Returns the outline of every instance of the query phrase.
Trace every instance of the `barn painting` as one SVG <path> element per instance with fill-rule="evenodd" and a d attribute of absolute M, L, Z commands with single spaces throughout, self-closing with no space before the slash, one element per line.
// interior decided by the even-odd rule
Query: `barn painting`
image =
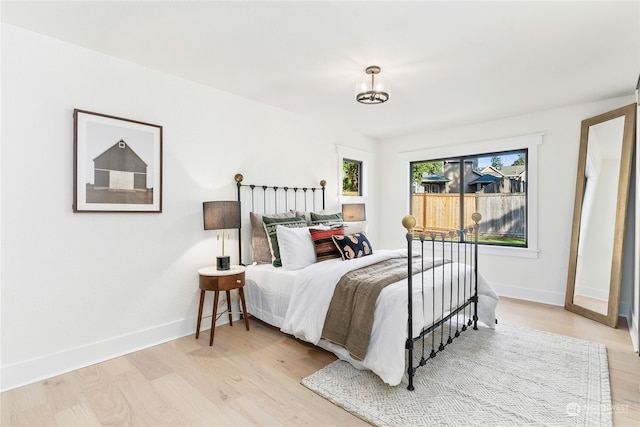
<path fill-rule="evenodd" d="M 162 126 L 96 113 L 74 109 L 74 193 L 73 208 L 74 212 L 162 212 Z"/>
<path fill-rule="evenodd" d="M 147 165 L 131 148 L 125 141 L 122 139 L 94 159 L 94 184 L 95 188 L 107 188 L 113 190 L 147 190 Z"/>

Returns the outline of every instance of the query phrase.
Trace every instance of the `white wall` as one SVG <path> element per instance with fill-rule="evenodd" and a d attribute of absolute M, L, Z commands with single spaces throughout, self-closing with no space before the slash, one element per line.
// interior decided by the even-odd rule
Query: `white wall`
<path fill-rule="evenodd" d="M 385 159 L 385 178 L 382 182 L 381 193 L 385 197 L 379 213 L 379 223 L 391 225 L 381 230 L 380 242 L 388 247 L 403 245 L 400 219 L 408 213 L 409 205 L 408 174 L 410 169 L 406 158 L 411 156 L 410 152 L 432 148 L 445 152 L 451 146 L 539 133 L 544 133 L 543 142 L 538 148 L 538 201 L 536 210 L 538 221 L 538 253 L 535 257 L 510 256 L 481 253 L 480 258 L 481 271 L 501 295 L 559 305 L 563 305 L 566 285 L 580 133 L 580 124 L 582 120 L 624 105 L 634 102 L 634 98 L 630 96 L 505 119 L 382 141 L 379 159 Z M 422 157 L 411 160 L 427 160 Z"/>
<path fill-rule="evenodd" d="M 236 199 L 234 173 L 243 172 L 247 183 L 281 185 L 317 186 L 321 179 L 327 179 L 327 207 L 338 209 L 336 144 L 374 153 L 378 143 L 361 136 L 333 130 L 299 116 L 7 25 L 2 25 L 1 268 L 1 333 L 2 389 L 7 389 L 194 332 L 199 294 L 197 268 L 212 264 L 220 248 L 214 233 L 202 230 L 202 201 Z M 72 111 L 77 108 L 164 126 L 163 214 L 105 213 L 72 213 L 73 125 Z M 368 213 L 375 212 L 375 197 L 368 198 Z M 237 263 L 232 244 L 225 248 Z"/>

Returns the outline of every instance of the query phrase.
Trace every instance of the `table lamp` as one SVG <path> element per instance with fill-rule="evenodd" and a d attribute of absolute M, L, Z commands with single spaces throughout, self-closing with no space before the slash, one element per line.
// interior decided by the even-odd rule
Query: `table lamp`
<path fill-rule="evenodd" d="M 224 255 L 224 230 L 231 229 L 239 229 L 241 225 L 240 216 L 240 203 L 237 201 L 211 201 L 207 202 L 203 202 L 203 208 L 204 230 L 222 230 L 222 255 L 217 257 L 216 262 L 216 266 L 217 270 L 230 270 L 230 257 Z M 220 238 L 218 233 L 218 239 Z"/>

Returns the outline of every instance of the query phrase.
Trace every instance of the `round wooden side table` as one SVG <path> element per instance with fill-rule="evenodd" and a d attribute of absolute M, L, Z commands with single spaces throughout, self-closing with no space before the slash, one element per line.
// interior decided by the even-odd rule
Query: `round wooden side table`
<path fill-rule="evenodd" d="M 216 320 L 226 312 L 218 313 L 218 304 L 220 291 L 225 291 L 227 300 L 227 311 L 229 318 L 229 324 L 233 327 L 232 314 L 231 304 L 230 291 L 234 289 L 238 289 L 246 330 L 250 330 L 243 288 L 245 281 L 245 266 L 233 266 L 228 270 L 217 270 L 215 266 L 209 266 L 198 270 L 199 277 L 200 299 L 196 331 L 196 339 L 199 338 L 205 294 L 206 291 L 214 291 L 213 313 L 210 337 L 210 347 L 213 343 L 215 330 Z"/>

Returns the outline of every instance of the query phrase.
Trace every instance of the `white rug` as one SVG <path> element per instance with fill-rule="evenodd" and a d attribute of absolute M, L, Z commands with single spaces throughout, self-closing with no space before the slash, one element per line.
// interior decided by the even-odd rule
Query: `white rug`
<path fill-rule="evenodd" d="M 469 329 L 417 372 L 414 378 L 415 392 L 407 391 L 406 377 L 398 387 L 390 387 L 369 371 L 358 371 L 346 362 L 338 360 L 302 380 L 302 384 L 337 405 L 370 423 L 379 426 L 509 426 L 549 425 L 560 426 L 610 426 L 612 422 L 610 390 L 606 347 L 601 344 L 506 324 L 498 324 L 495 331 L 481 326 L 477 331 Z"/>

